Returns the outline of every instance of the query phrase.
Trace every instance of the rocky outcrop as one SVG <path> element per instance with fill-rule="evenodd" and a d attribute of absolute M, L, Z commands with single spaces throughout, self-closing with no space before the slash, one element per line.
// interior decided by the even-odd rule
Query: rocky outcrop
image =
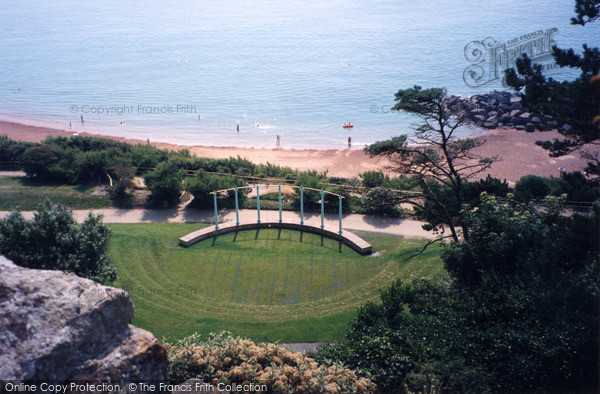
<path fill-rule="evenodd" d="M 166 351 L 151 333 L 129 324 L 134 314 L 134 308 L 127 292 L 118 288 L 107 287 L 75 275 L 58 271 L 35 270 L 19 267 L 0 255 L 0 380 L 45 380 L 62 381 L 85 380 L 120 382 L 147 380 L 161 380 L 166 378 L 167 366 Z"/>
<path fill-rule="evenodd" d="M 470 97 L 450 96 L 448 103 L 448 107 L 455 113 L 463 115 L 467 123 L 471 123 L 481 127 L 491 129 L 499 127 L 507 127 L 530 132 L 537 130 L 548 130 L 557 128 L 559 125 L 550 116 L 542 114 L 528 112 L 521 104 L 523 97 L 521 93 L 517 93 L 504 91 L 494 91 L 489 93 L 480 95 L 474 95 Z M 563 128 L 569 126 L 564 124 Z"/>

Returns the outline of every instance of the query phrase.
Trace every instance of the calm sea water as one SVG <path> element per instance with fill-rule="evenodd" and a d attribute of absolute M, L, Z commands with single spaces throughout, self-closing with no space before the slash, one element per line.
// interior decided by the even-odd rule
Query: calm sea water
<path fill-rule="evenodd" d="M 467 43 L 489 37 L 504 42 L 534 31 L 558 28 L 553 37 L 559 46 L 580 48 L 582 42 L 599 45 L 600 23 L 578 28 L 569 24 L 574 2 L 566 0 L 532 0 L 474 1 L 469 0 L 295 1 L 105 1 L 0 1 L 0 116 L 67 129 L 71 121 L 74 129 L 159 141 L 198 145 L 275 147 L 275 135 L 281 135 L 282 148 L 342 148 L 350 134 L 356 146 L 410 131 L 411 118 L 387 111 L 397 90 L 415 85 L 447 87 L 451 94 L 469 95 L 503 88 L 499 80 L 476 88 L 465 85 L 462 72 L 471 64 L 464 58 Z M 351 132 L 340 127 L 349 120 L 356 125 Z M 80 123 L 82 113 L 86 124 Z"/>

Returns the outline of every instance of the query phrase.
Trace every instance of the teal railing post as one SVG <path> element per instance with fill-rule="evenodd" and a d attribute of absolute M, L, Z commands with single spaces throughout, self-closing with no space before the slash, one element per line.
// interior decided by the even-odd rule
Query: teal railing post
<path fill-rule="evenodd" d="M 236 219 L 236 225 L 239 225 L 239 212 L 238 195 L 238 188 L 235 188 L 235 201 Z"/>
<path fill-rule="evenodd" d="M 342 232 L 342 197 L 340 196 L 338 197 L 339 201 L 339 233 L 341 236 Z"/>
<path fill-rule="evenodd" d="M 282 199 L 281 186 L 278 187 L 279 191 L 279 223 L 283 222 L 282 221 Z"/>
<path fill-rule="evenodd" d="M 323 230 L 324 226 L 324 192 L 325 191 L 321 190 L 321 227 Z"/>
<path fill-rule="evenodd" d="M 259 223 L 261 222 L 260 217 L 260 196 L 259 187 L 258 184 L 256 188 L 257 194 L 257 222 Z"/>
<path fill-rule="evenodd" d="M 217 193 L 215 192 L 213 192 L 214 202 L 214 206 L 215 224 L 215 229 L 218 229 L 218 215 L 217 198 Z"/>
<path fill-rule="evenodd" d="M 304 188 L 300 187 L 300 210 L 301 222 L 299 222 L 303 225 L 304 224 L 304 220 L 303 197 L 303 189 Z"/>

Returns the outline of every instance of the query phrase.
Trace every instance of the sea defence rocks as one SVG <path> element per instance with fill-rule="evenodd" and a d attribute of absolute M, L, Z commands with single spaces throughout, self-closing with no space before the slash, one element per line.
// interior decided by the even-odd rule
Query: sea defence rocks
<path fill-rule="evenodd" d="M 480 95 L 474 95 L 470 97 L 450 96 L 448 103 L 448 107 L 457 114 L 464 115 L 465 122 L 474 124 L 480 127 L 491 129 L 501 127 L 506 127 L 524 130 L 531 132 L 536 130 L 550 130 L 558 127 L 558 123 L 549 116 L 542 114 L 528 112 L 521 104 L 523 96 L 521 93 L 502 91 L 494 91 L 489 93 Z"/>
<path fill-rule="evenodd" d="M 75 275 L 58 271 L 37 270 L 21 268 L 0 255 L 0 380 L 51 380 L 59 382 L 84 380 L 89 381 L 109 381 L 113 383 L 146 380 L 162 380 L 166 378 L 167 360 L 165 349 L 151 333 L 129 324 L 134 314 L 134 308 L 127 292 L 118 288 L 107 287 Z"/>

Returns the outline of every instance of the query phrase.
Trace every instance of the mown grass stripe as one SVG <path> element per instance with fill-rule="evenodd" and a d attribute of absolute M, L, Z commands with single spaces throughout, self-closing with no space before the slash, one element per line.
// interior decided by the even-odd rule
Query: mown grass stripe
<path fill-rule="evenodd" d="M 220 237 L 216 243 L 201 242 L 187 249 L 177 246 L 178 237 L 197 229 L 199 225 L 179 223 L 157 224 L 110 224 L 113 231 L 109 252 L 118 269 L 120 282 L 143 289 L 132 296 L 136 309 L 135 321 L 159 336 L 176 338 L 196 330 L 204 332 L 228 329 L 240 334 L 265 340 L 265 334 L 272 340 L 332 339 L 341 338 L 347 319 L 333 316 L 351 316 L 352 310 L 377 297 L 379 288 L 398 278 L 410 279 L 420 276 L 435 278 L 445 277 L 439 258 L 439 251 L 428 251 L 412 261 L 404 261 L 403 252 L 420 246 L 424 242 L 376 234 L 360 234 L 378 250 L 386 250 L 383 255 L 375 258 L 359 256 L 344 246 L 339 253 L 337 243 L 326 240 L 320 247 L 320 238 L 305 232 L 301 243 L 299 234 L 285 230 L 278 241 L 274 228 L 258 232 L 240 232 L 234 242 L 234 234 Z M 342 280 L 345 276 L 355 278 L 354 269 L 359 283 Z M 182 285 L 190 287 L 190 291 L 174 293 Z M 163 289 L 162 294 L 149 292 Z M 347 273 L 343 274 L 344 263 Z"/>

